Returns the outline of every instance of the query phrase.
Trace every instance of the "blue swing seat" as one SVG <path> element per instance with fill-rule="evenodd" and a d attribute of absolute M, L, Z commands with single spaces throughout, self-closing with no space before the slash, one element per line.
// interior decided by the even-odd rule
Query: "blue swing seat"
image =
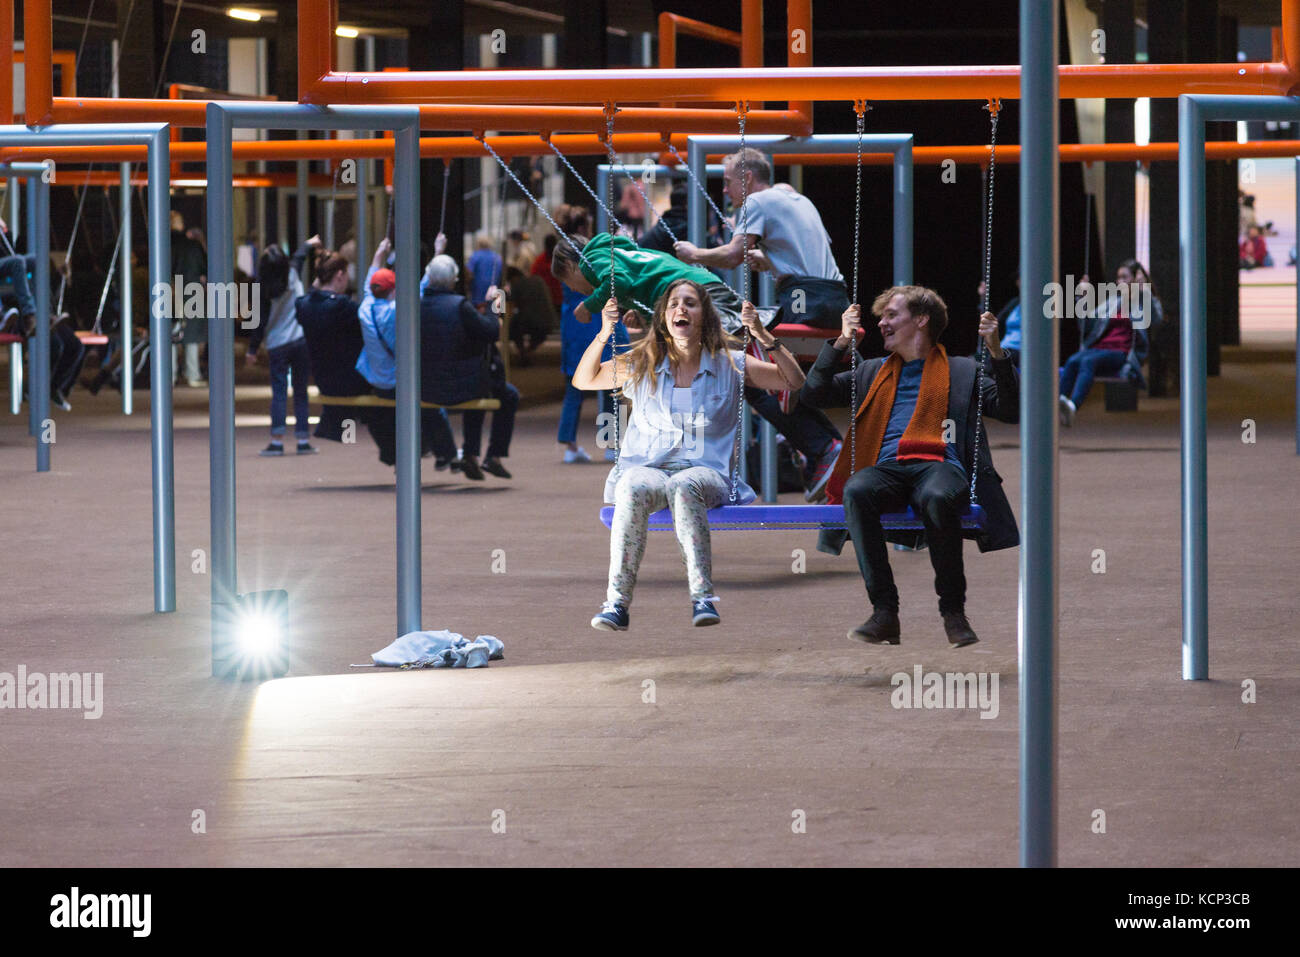
<path fill-rule="evenodd" d="M 707 512 L 711 531 L 739 530 L 824 529 L 846 529 L 843 505 L 787 505 L 752 504 L 743 506 L 723 506 Z M 882 527 L 886 530 L 923 531 L 923 524 L 910 507 L 902 512 L 881 515 Z M 985 511 L 981 505 L 966 507 L 962 514 L 962 525 L 964 531 L 979 531 L 985 528 Z M 666 509 L 650 514 L 648 527 L 650 531 L 669 531 L 674 529 L 671 510 Z M 604 506 L 600 512 L 600 520 L 607 528 L 612 526 L 614 506 Z"/>

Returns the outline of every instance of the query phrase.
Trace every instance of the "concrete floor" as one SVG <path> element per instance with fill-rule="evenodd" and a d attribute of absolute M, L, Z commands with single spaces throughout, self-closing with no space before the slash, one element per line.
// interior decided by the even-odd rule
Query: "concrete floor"
<path fill-rule="evenodd" d="M 903 644 L 893 649 L 850 644 L 843 635 L 869 613 L 853 559 L 817 553 L 812 532 L 718 533 L 713 542 L 722 627 L 691 629 L 684 576 L 671 537 L 656 535 L 647 554 L 629 633 L 609 635 L 586 624 L 602 597 L 609 536 L 596 520 L 605 465 L 561 466 L 555 441 L 557 369 L 545 363 L 517 374 L 527 396 L 510 462 L 516 478 L 471 484 L 424 466 L 424 626 L 501 637 L 507 658 L 480 672 L 355 671 L 394 636 L 394 480 L 363 436 L 355 448 L 325 442 L 319 457 L 260 460 L 266 430 L 253 424 L 238 429 L 240 589 L 288 588 L 296 648 L 290 677 L 256 687 L 209 678 L 208 577 L 190 569 L 208 539 L 206 390 L 178 389 L 176 439 L 178 612 L 152 614 L 147 393 L 130 421 L 116 413 L 117 394 L 73 395 L 74 412 L 59 414 L 52 472 L 38 476 L 24 418 L 0 417 L 0 484 L 5 500 L 0 672 L 103 672 L 103 717 L 86 721 L 78 711 L 0 711 L 0 866 L 233 864 L 1014 865 L 1017 859 L 1017 551 L 966 552 L 970 617 L 983 641 L 952 651 L 942 636 L 927 553 L 891 553 L 903 600 Z M 1294 452 L 1294 368 L 1281 354 L 1234 352 L 1210 392 L 1211 677 L 1207 683 L 1180 680 L 1178 400 L 1144 400 L 1138 414 L 1104 414 L 1098 393 L 1061 438 L 1059 841 L 1062 865 L 1296 865 L 1300 859 L 1300 682 L 1295 621 L 1300 563 L 1300 461 Z M 915 669 L 997 673 L 1000 711 L 894 709 L 890 676 Z M 1017 430 L 995 423 L 990 441 L 1010 500 L 1019 509 Z M 241 370 L 240 422 L 265 422 L 264 377 Z M 1255 419 L 1258 442 L 1242 444 L 1243 418 Z M 492 550 L 504 549 L 506 573 L 492 573 Z M 1256 683 L 1257 703 L 1241 702 L 1245 680 Z M 796 548 L 806 551 L 806 573 L 792 573 Z M 1093 573 L 1096 548 L 1105 549 L 1106 573 Z M 588 402 L 583 442 L 593 450 Z"/>

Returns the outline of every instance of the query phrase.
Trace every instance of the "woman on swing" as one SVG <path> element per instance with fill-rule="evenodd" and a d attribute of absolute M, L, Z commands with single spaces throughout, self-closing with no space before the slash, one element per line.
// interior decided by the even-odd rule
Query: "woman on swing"
<path fill-rule="evenodd" d="M 606 482 L 604 500 L 615 507 L 611 530 L 611 557 L 606 600 L 590 624 L 600 630 L 626 631 L 638 569 L 644 553 L 650 513 L 671 508 L 678 542 L 687 571 L 695 627 L 719 623 L 711 577 L 711 549 L 707 511 L 731 500 L 741 384 L 739 343 L 726 335 L 706 289 L 694 280 L 674 281 L 656 303 L 649 333 L 626 353 L 601 363 L 601 353 L 614 333 L 620 315 L 617 301 L 611 298 L 602 310 L 602 328 L 581 358 L 572 382 L 575 388 L 592 391 L 620 388 L 633 405 L 617 461 Z M 774 352 L 775 362 L 744 360 L 745 383 L 760 389 L 800 389 L 805 378 L 795 358 L 763 328 L 754 305 L 743 303 L 741 321 L 760 344 Z M 735 479 L 735 504 L 746 504 L 756 498 L 752 488 Z"/>

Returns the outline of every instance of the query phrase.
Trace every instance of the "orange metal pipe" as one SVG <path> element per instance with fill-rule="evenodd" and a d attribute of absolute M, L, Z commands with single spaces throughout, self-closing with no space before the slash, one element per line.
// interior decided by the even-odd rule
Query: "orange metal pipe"
<path fill-rule="evenodd" d="M 51 0 L 26 0 L 24 7 L 24 45 L 25 65 L 24 74 L 26 123 L 30 126 L 45 126 L 52 122 L 50 114 L 53 98 L 53 66 L 52 17 Z"/>
<path fill-rule="evenodd" d="M 1281 11 L 1281 19 L 1282 61 L 1294 81 L 1286 92 L 1292 94 L 1300 83 L 1300 0 L 1282 0 Z"/>
<path fill-rule="evenodd" d="M 481 103 L 573 103 L 634 102 L 652 99 L 745 101 L 807 98 L 815 100 L 985 100 L 991 96 L 1010 100 L 1019 98 L 1020 67 L 1012 66 L 962 66 L 930 68 L 882 67 L 727 69 L 633 69 L 596 71 L 536 70 L 333 74 L 322 78 L 311 91 L 309 102 L 342 104 L 446 102 Z M 1059 68 L 1060 98 L 1176 97 L 1183 93 L 1284 95 L 1293 85 L 1294 75 L 1282 63 L 1247 63 L 1243 64 L 1134 64 L 1066 65 Z"/>
<path fill-rule="evenodd" d="M 1145 163 L 1177 160 L 1178 142 L 1158 142 L 1146 145 L 1128 144 L 1060 144 L 1058 151 L 1060 162 L 1077 163 L 1140 161 Z M 1221 160 L 1244 158 L 1289 157 L 1300 154 L 1300 140 L 1270 140 L 1241 143 L 1234 141 L 1213 141 L 1206 144 L 1206 159 Z M 990 151 L 987 145 L 969 146 L 926 146 L 913 148 L 913 163 L 918 166 L 936 166 L 950 159 L 961 165 L 986 165 Z M 833 166 L 854 165 L 856 158 L 855 153 L 821 154 L 773 154 L 776 165 L 810 165 Z M 999 146 L 997 157 L 998 164 L 1019 164 L 1021 148 L 1016 145 Z M 894 155 L 887 153 L 863 153 L 863 165 L 891 165 Z M 709 154 L 706 159 L 711 163 L 721 162 L 722 154 Z"/>
<path fill-rule="evenodd" d="M 15 22 L 14 3 L 0 4 L 0 125 L 10 125 L 14 124 L 13 95 Z"/>
<path fill-rule="evenodd" d="M 365 139 L 237 141 L 232 145 L 233 161 L 322 159 L 392 159 L 395 142 L 390 138 Z M 147 148 L 140 146 L 87 146 L 43 147 L 36 145 L 0 150 L 0 160 L 19 161 L 53 159 L 57 163 L 97 163 L 144 162 Z M 487 157 L 482 145 L 475 137 L 421 137 L 420 152 L 423 158 Z M 488 142 L 503 156 L 547 155 L 551 153 L 538 136 L 488 137 Z M 606 151 L 602 140 L 591 134 L 552 135 L 551 140 L 565 155 L 604 155 Z M 620 152 L 654 154 L 664 147 L 662 135 L 644 134 L 615 134 L 615 148 Z M 206 144 L 202 142 L 172 143 L 170 157 L 178 162 L 203 162 L 206 158 Z M 680 150 L 686 147 L 686 136 L 678 136 L 672 140 Z"/>
<path fill-rule="evenodd" d="M 421 125 L 424 129 L 604 131 L 604 113 L 601 107 L 550 106 L 420 105 Z M 166 122 L 178 127 L 203 128 L 206 123 L 206 100 L 159 100 L 55 97 L 53 108 L 54 122 Z M 720 127 L 734 124 L 733 110 L 671 109 L 633 107 L 620 109 L 616 121 L 618 128 L 630 132 L 716 133 Z M 804 118 L 786 109 L 751 113 L 746 125 L 750 132 L 798 135 Z"/>
<path fill-rule="evenodd" d="M 677 34 L 689 35 L 731 46 L 742 50 L 742 65 L 754 65 L 744 63 L 744 38 L 741 33 L 677 14 L 665 12 L 660 14 L 659 19 L 660 36 L 662 41 L 666 25 L 670 26 L 674 39 Z M 753 0 L 746 0 L 746 5 L 750 4 Z"/>
<path fill-rule="evenodd" d="M 813 66 L 812 53 L 813 20 L 812 9 L 812 0 L 788 0 L 786 29 L 787 65 L 792 68 L 809 68 Z M 806 126 L 806 131 L 798 135 L 810 135 L 813 131 L 814 104 L 810 100 L 788 101 L 787 108 L 803 116 Z M 804 31 L 800 35 L 795 31 Z"/>
<path fill-rule="evenodd" d="M 742 0 L 742 21 L 740 51 L 740 63 L 743 68 L 759 68 L 763 66 L 764 58 L 763 42 L 764 38 L 763 0 Z"/>
<path fill-rule="evenodd" d="M 383 138 L 370 140 L 323 140 L 245 141 L 233 143 L 234 161 L 365 158 L 392 159 L 393 139 Z M 0 161 L 55 160 L 57 164 L 145 162 L 146 149 L 138 146 L 90 146 L 46 147 L 33 146 L 0 150 Z M 1163 142 L 1140 146 L 1135 144 L 1060 144 L 1060 162 L 1172 161 L 1177 158 L 1178 143 Z M 1300 154 L 1300 139 L 1241 142 L 1227 141 L 1206 143 L 1206 158 L 1218 160 L 1251 157 L 1285 157 Z M 989 151 L 986 145 L 913 147 L 914 165 L 933 166 L 950 159 L 962 165 L 984 165 Z M 422 137 L 419 144 L 422 158 L 473 158 L 487 155 L 479 141 L 472 137 Z M 536 136 L 488 137 L 488 142 L 504 157 L 542 155 L 550 153 Z M 595 135 L 571 134 L 550 138 L 567 155 L 605 155 L 604 143 Z M 856 154 L 786 154 L 774 154 L 776 165 L 853 165 Z M 649 134 L 615 135 L 615 147 L 621 152 L 655 153 L 664 145 L 661 137 Z M 199 142 L 173 143 L 170 153 L 179 162 L 203 162 L 206 157 L 206 144 Z M 998 149 L 998 163 L 1018 164 L 1021 148 L 1006 144 Z M 864 165 L 890 165 L 893 154 L 863 153 Z M 116 183 L 117 172 L 105 171 L 106 183 Z M 682 136 L 673 138 L 674 145 L 683 150 L 687 140 Z M 330 184 L 330 176 L 316 173 L 324 186 Z M 721 153 L 708 156 L 708 162 L 719 162 Z"/>

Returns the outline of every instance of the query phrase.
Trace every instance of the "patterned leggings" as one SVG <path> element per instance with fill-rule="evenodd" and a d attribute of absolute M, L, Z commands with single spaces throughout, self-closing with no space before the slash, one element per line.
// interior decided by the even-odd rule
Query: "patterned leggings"
<path fill-rule="evenodd" d="M 611 554 L 607 600 L 630 607 L 638 570 L 645 551 L 649 514 L 667 507 L 671 508 L 681 556 L 686 567 L 692 600 L 712 599 L 711 548 L 707 511 L 722 504 L 730 493 L 727 479 L 713 469 L 698 466 L 681 469 L 634 466 L 622 472 L 615 491 L 615 509 L 611 532 Z"/>

